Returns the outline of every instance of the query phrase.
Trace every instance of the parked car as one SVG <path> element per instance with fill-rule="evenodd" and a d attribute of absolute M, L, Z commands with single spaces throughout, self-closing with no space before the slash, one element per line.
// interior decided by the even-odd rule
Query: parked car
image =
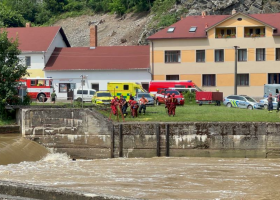
<path fill-rule="evenodd" d="M 146 93 L 137 93 L 135 97 L 134 96 L 134 100 L 138 101 L 137 102 L 142 98 L 143 94 L 144 96 L 148 101 L 149 102 L 145 105 L 154 105 L 155 103 L 154 97 L 152 96 L 150 95 L 152 94 Z"/>
<path fill-rule="evenodd" d="M 200 91 L 199 88 L 169 88 L 167 89 L 176 90 L 180 92 L 180 93 L 183 92 L 193 92 Z"/>
<path fill-rule="evenodd" d="M 93 95 L 96 93 L 96 90 L 92 89 L 75 89 L 74 92 L 74 100 L 82 101 L 82 98 L 84 102 L 87 101 L 92 101 L 92 99 Z"/>
<path fill-rule="evenodd" d="M 171 94 L 170 95 L 174 93 L 176 98 L 177 98 L 178 102 L 177 105 L 184 105 L 184 96 L 176 90 L 166 89 L 159 89 L 155 96 L 156 104 L 159 105 L 161 104 L 165 104 L 165 99 L 167 96 L 167 94 Z"/>
<path fill-rule="evenodd" d="M 265 109 L 267 109 L 268 103 L 268 98 L 263 98 L 265 99 L 262 99 L 258 102 L 263 105 Z M 277 109 L 277 105 L 278 101 L 277 103 L 277 98 L 273 97 L 272 100 L 273 105 L 273 109 Z"/>
<path fill-rule="evenodd" d="M 94 96 L 92 98 L 92 103 L 97 104 L 110 104 L 110 103 L 113 98 L 110 92 L 108 91 L 99 91 L 97 92 L 96 92 Z"/>
<path fill-rule="evenodd" d="M 254 99 L 248 96 L 244 95 L 231 95 L 229 96 L 228 96 L 224 99 L 223 104 L 227 106 L 227 107 L 231 107 L 246 108 L 251 110 L 254 109 L 261 109 L 265 106 L 259 103 Z"/>

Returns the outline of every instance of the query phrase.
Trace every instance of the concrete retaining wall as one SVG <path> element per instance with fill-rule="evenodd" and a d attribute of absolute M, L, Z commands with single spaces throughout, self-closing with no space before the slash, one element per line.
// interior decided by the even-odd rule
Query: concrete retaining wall
<path fill-rule="evenodd" d="M 4 181 L 0 181 L 0 194 L 9 195 L 10 198 L 10 196 L 14 196 L 13 200 L 19 197 L 25 197 L 34 199 L 51 200 L 97 200 L 124 199 L 124 200 L 127 198 L 109 196 L 107 195 L 96 194 L 90 193 L 76 192 L 64 189 L 60 189 L 48 187 L 38 186 L 12 182 Z"/>
<path fill-rule="evenodd" d="M 17 133 L 17 135 L 20 131 L 20 126 L 18 125 L 7 125 L 5 126 L 0 126 L 0 134 L 6 134 Z"/>
<path fill-rule="evenodd" d="M 95 110 L 84 109 L 24 109 L 20 112 L 22 124 L 22 132 L 23 136 L 34 140 L 48 147 L 56 148 L 58 152 L 65 152 L 76 158 L 86 158 L 90 159 L 94 158 L 127 157 L 136 157 L 173 156 L 192 156 L 215 157 L 280 157 L 280 123 L 230 123 L 226 122 L 220 123 L 215 122 L 211 123 L 197 122 L 167 123 L 117 123 L 113 124 Z"/>
<path fill-rule="evenodd" d="M 22 109 L 18 114 L 18 119 L 21 119 L 21 132 L 24 137 L 31 139 L 47 147 L 54 148 L 59 152 L 65 152 L 74 158 L 85 158 L 89 159 L 96 158 L 106 158 L 110 157 L 110 143 L 112 123 L 110 122 L 100 114 L 98 112 L 87 109 L 52 108 L 54 109 L 35 108 L 37 109 Z"/>

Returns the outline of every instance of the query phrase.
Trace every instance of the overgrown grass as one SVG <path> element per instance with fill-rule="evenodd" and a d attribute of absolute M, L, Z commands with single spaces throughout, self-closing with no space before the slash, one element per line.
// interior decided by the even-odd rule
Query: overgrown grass
<path fill-rule="evenodd" d="M 268 113 L 267 110 L 251 110 L 235 108 L 228 108 L 224 106 L 205 105 L 201 106 L 194 104 L 190 104 L 183 106 L 178 106 L 176 110 L 176 115 L 169 117 L 166 112 L 164 105 L 147 107 L 146 113 L 145 115 L 141 114 L 136 118 L 130 117 L 130 113 L 125 119 L 125 121 L 141 121 L 145 122 L 149 121 L 168 122 L 166 121 L 177 122 L 280 122 L 280 112 L 279 114 L 274 111 L 272 113 Z M 100 112 L 109 117 L 110 115 L 110 110 L 108 107 L 108 110 Z M 112 116 L 112 120 L 117 121 L 116 116 Z M 119 121 L 122 121 L 121 116 Z"/>
<path fill-rule="evenodd" d="M 8 125 L 12 125 L 15 124 L 15 120 L 9 120 L 1 119 L 0 117 L 0 126 Z"/>

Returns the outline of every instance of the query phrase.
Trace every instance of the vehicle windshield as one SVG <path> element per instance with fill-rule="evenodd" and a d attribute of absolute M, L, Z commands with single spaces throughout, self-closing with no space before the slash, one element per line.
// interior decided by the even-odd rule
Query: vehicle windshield
<path fill-rule="evenodd" d="M 198 91 L 202 91 L 202 89 L 201 89 L 195 85 L 195 87 L 197 90 Z"/>
<path fill-rule="evenodd" d="M 166 91 L 166 94 L 173 94 L 174 92 L 175 95 L 179 95 L 180 93 L 178 91 L 174 90 L 175 91 Z"/>
<path fill-rule="evenodd" d="M 247 101 L 248 100 L 250 102 L 255 102 L 257 101 L 250 97 L 245 97 Z"/>
<path fill-rule="evenodd" d="M 143 94 L 139 93 L 138 96 L 138 98 L 141 98 L 143 96 L 146 98 L 151 98 L 150 94 L 141 93 Z"/>
<path fill-rule="evenodd" d="M 109 93 L 97 93 L 97 97 L 111 97 L 111 94 Z"/>

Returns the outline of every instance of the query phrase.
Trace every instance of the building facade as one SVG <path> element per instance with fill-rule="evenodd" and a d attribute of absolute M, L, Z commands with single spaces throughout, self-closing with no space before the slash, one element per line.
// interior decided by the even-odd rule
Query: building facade
<path fill-rule="evenodd" d="M 151 62 L 152 71 L 154 80 L 192 80 L 199 87 L 206 91 L 214 91 L 219 88 L 226 96 L 234 93 L 235 69 L 235 56 L 237 53 L 237 93 L 249 95 L 255 97 L 259 97 L 263 96 L 263 84 L 276 83 L 280 83 L 280 13 L 268 14 L 258 14 L 248 15 L 240 13 L 235 13 L 234 10 L 232 15 L 212 15 L 208 16 L 204 13 L 200 16 L 189 16 L 149 37 L 150 42 Z"/>
<path fill-rule="evenodd" d="M 47 78 L 53 78 L 53 85 L 57 95 L 58 99 L 70 99 L 71 95 L 68 91 L 75 89 L 83 89 L 107 90 L 107 82 L 136 82 L 141 83 L 144 88 L 147 88 L 151 79 L 150 66 L 149 46 L 96 46 L 94 47 L 83 47 L 61 48 L 57 48 L 55 49 L 44 70 Z M 84 85 L 81 84 L 84 79 Z"/>
<path fill-rule="evenodd" d="M 53 52 L 56 47 L 71 47 L 62 28 L 60 27 L 30 27 L 30 23 L 26 23 L 26 27 L 12 28 L 8 28 L 6 29 L 8 33 L 8 37 L 14 39 L 18 38 L 19 46 L 18 48 L 21 50 L 21 54 L 19 56 L 23 64 L 28 66 L 28 72 L 30 78 L 44 78 L 45 74 L 43 70 L 45 66 Z"/>

